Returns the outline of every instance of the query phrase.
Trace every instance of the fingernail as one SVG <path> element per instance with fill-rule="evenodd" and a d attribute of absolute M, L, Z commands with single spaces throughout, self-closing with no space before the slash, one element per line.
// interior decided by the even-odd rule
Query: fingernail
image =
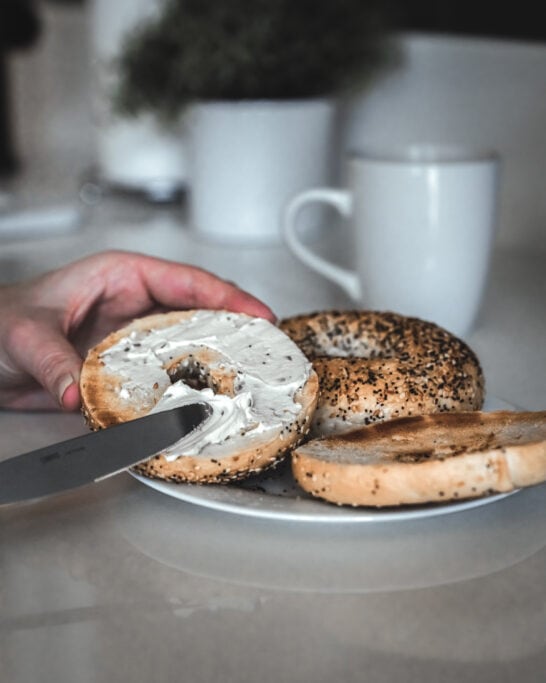
<path fill-rule="evenodd" d="M 62 378 L 59 384 L 58 395 L 58 400 L 61 406 L 63 403 L 63 398 L 67 390 L 71 385 L 75 383 L 74 379 L 71 375 L 67 375 Z"/>

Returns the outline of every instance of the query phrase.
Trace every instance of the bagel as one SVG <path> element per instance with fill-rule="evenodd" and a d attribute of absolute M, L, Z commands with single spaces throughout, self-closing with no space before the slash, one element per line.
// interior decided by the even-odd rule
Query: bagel
<path fill-rule="evenodd" d="M 172 481 L 207 483 L 237 480 L 276 464 L 307 433 L 318 395 L 318 380 L 310 362 L 292 341 L 274 325 L 263 319 L 225 311 L 191 310 L 152 315 L 137 320 L 108 336 L 88 352 L 82 368 L 80 386 L 83 413 L 90 429 L 98 429 L 187 403 L 206 402 L 212 407 L 211 416 L 193 432 L 172 446 L 135 467 L 136 471 L 147 476 Z"/>
<path fill-rule="evenodd" d="M 484 377 L 478 358 L 465 343 L 447 331 L 430 322 L 389 312 L 355 311 L 325 311 L 283 319 L 279 326 L 301 349 L 312 362 L 319 378 L 320 394 L 310 431 L 312 437 L 340 433 L 368 424 L 398 417 L 450 411 L 469 411 L 482 409 L 484 399 Z"/>
<path fill-rule="evenodd" d="M 383 507 L 469 499 L 490 494 L 506 492 L 546 481 L 546 412 L 520 412 L 500 411 L 489 413 L 475 412 L 449 413 L 401 418 L 370 425 L 342 434 L 309 441 L 295 449 L 292 456 L 292 469 L 295 479 L 304 490 L 316 497 L 340 505 Z"/>

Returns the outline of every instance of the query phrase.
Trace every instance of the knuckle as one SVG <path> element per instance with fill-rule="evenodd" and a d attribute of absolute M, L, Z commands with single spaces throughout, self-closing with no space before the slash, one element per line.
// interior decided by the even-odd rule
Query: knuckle
<path fill-rule="evenodd" d="M 49 350 L 45 349 L 41 357 L 37 361 L 37 373 L 47 387 L 54 387 L 60 380 L 61 375 L 63 371 L 66 358 L 65 354 L 56 350 Z"/>

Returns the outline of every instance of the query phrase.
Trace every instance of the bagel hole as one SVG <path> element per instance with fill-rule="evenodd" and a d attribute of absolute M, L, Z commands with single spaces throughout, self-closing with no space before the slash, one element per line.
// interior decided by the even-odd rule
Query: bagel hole
<path fill-rule="evenodd" d="M 208 388 L 212 389 L 214 393 L 220 393 L 217 382 L 215 382 L 207 368 L 201 363 L 194 359 L 187 359 L 182 362 L 168 369 L 168 373 L 171 383 L 181 381 L 185 384 L 198 391 Z"/>

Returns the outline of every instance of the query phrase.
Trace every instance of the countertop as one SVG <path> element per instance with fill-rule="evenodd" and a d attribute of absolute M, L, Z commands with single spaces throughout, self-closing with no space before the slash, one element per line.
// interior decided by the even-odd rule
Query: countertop
<path fill-rule="evenodd" d="M 0 680 L 12 683 L 51 681 L 62 683 L 178 681 L 198 682 L 376 682 L 411 681 L 534 682 L 543 680 L 546 663 L 546 487 L 538 486 L 475 508 L 414 519 L 320 522 L 257 517 L 210 509 L 161 494 L 124 473 L 94 485 L 29 505 L 0 508 Z M 110 248 L 132 249 L 201 265 L 235 281 L 269 303 L 279 315 L 351 305 L 337 289 L 297 263 L 284 246 L 245 247 L 208 244 L 194 239 L 179 208 L 151 206 L 137 200 L 109 198 L 84 212 L 81 225 L 62 234 L 1 242 L 0 270 L 4 282 L 29 276 L 87 253 Z M 497 249 L 481 315 L 467 341 L 480 356 L 486 375 L 488 396 L 525 409 L 546 409 L 546 249 Z M 87 431 L 80 414 L 0 412 L 2 458 Z"/>

